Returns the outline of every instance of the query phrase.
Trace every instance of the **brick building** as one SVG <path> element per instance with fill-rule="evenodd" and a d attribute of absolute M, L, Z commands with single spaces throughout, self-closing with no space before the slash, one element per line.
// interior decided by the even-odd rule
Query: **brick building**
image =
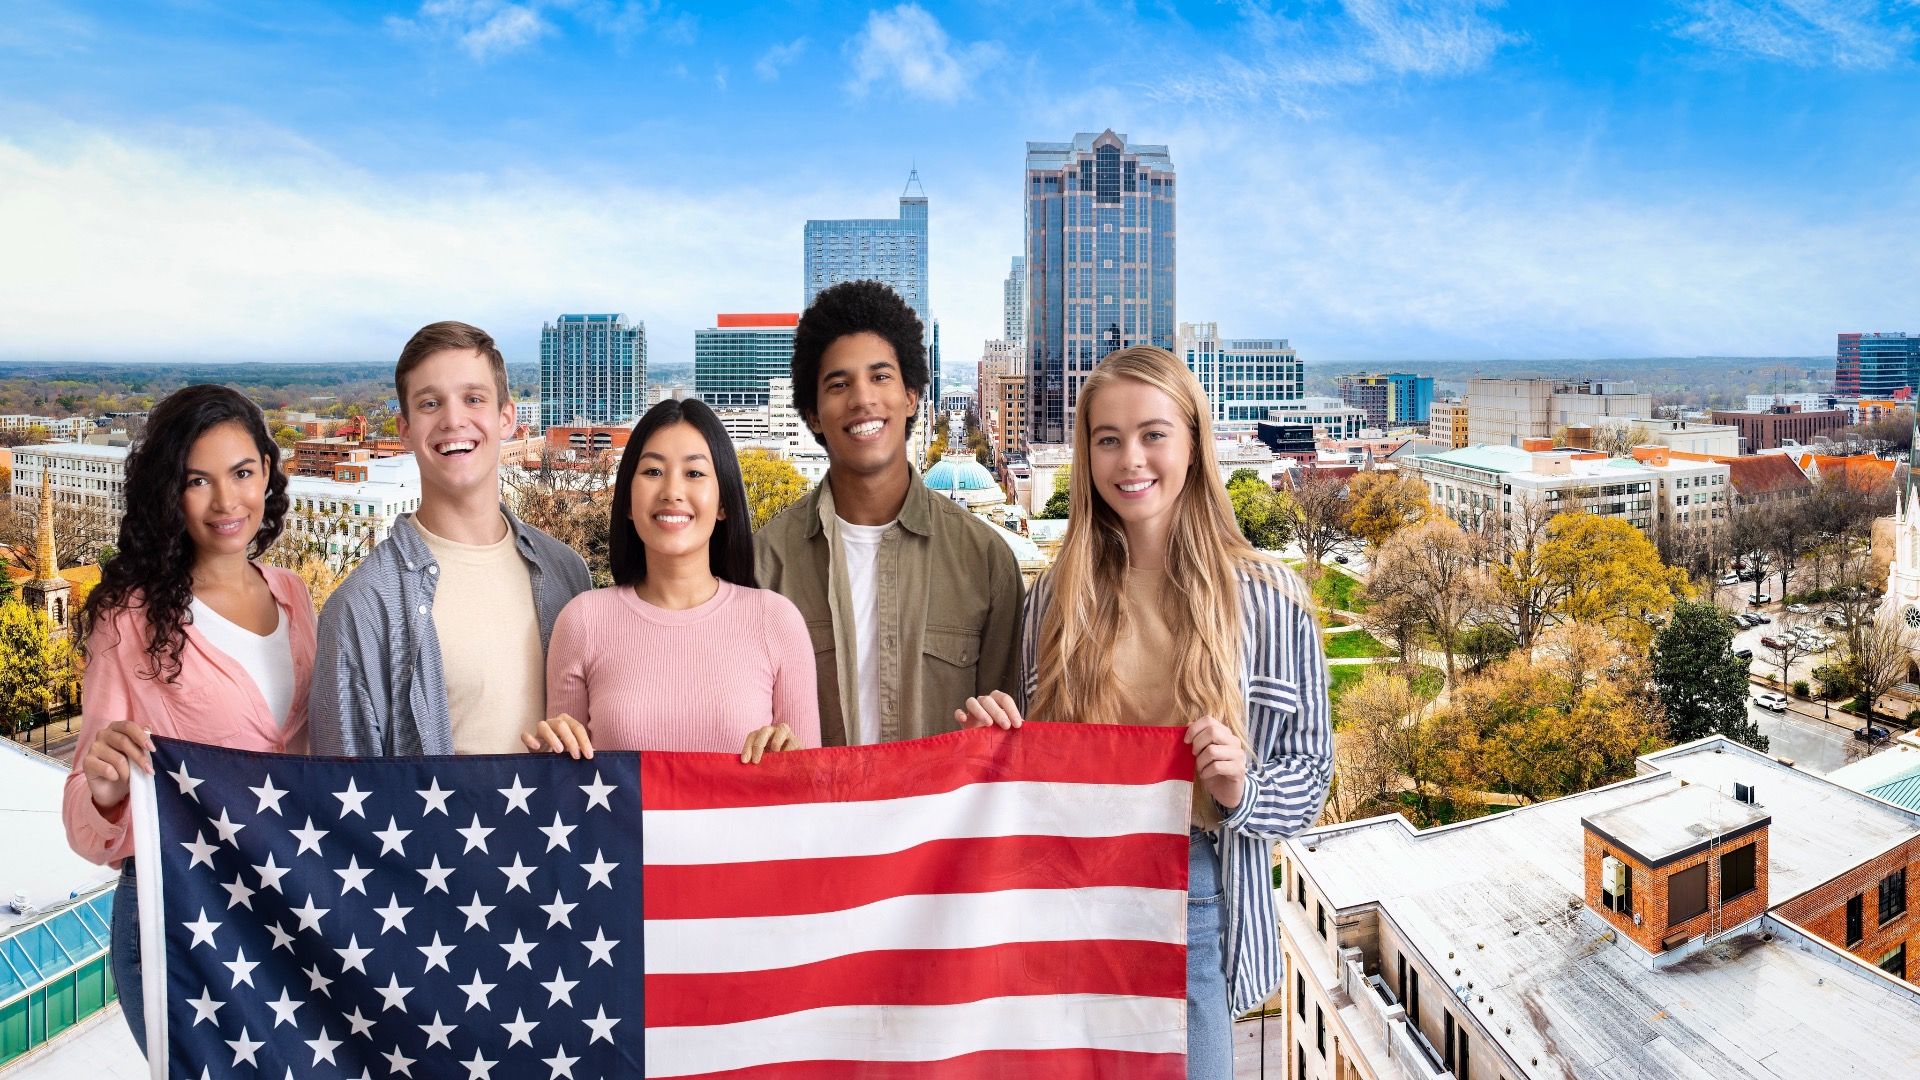
<path fill-rule="evenodd" d="M 1818 437 L 1836 434 L 1851 422 L 1848 412 L 1840 409 L 1807 411 L 1796 405 L 1780 405 L 1763 412 L 1748 412 L 1713 410 L 1710 414 L 1710 423 L 1718 425 L 1731 425 L 1739 429 L 1742 452 L 1749 454 L 1785 446 L 1788 440 L 1803 445 L 1811 445 Z"/>
<path fill-rule="evenodd" d="M 1289 839 L 1278 853 L 1284 981 L 1271 1006 L 1283 1010 L 1289 1080 L 1517 1080 L 1521 1078 L 1756 1078 L 1909 1075 L 1920 1054 L 1920 988 L 1898 976 L 1917 942 L 1905 886 L 1920 855 L 1920 816 L 1715 736 L 1644 757 L 1633 779 L 1552 801 L 1420 832 L 1396 815 L 1319 827 Z"/>

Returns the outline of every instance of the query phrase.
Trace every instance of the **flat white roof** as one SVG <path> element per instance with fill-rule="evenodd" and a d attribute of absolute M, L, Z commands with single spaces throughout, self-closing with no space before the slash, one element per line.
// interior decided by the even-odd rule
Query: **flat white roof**
<path fill-rule="evenodd" d="M 1817 945 L 1755 930 L 1720 942 L 1661 970 L 1630 944 L 1607 942 L 1602 924 L 1584 910 L 1583 819 L 1694 785 L 1729 794 L 1734 780 L 1755 786 L 1761 810 L 1772 815 L 1768 880 L 1774 906 L 1920 831 L 1920 816 L 1893 808 L 1716 737 L 1648 757 L 1656 772 L 1604 788 L 1418 834 L 1397 817 L 1314 830 L 1289 840 L 1287 849 L 1335 909 L 1378 905 L 1423 956 L 1472 999 L 1475 1021 L 1523 1068 L 1538 1059 L 1533 1075 L 1626 1078 L 1920 1076 L 1920 994 Z"/>
<path fill-rule="evenodd" d="M 16 891 L 25 891 L 34 908 L 43 910 L 117 877 L 118 871 L 83 860 L 67 845 L 62 815 L 62 796 L 68 767 L 24 748 L 10 739 L 0 739 L 0 831 L 0 927 L 0 932 L 25 920 L 6 905 Z"/>

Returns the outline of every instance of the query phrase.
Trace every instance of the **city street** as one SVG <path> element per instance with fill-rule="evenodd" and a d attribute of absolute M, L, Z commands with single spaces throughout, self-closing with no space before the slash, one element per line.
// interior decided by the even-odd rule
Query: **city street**
<path fill-rule="evenodd" d="M 1802 770 L 1823 775 L 1867 756 L 1874 750 L 1886 746 L 1873 747 L 1853 737 L 1852 730 L 1860 724 L 1836 711 L 1832 723 L 1821 720 L 1819 706 L 1795 700 L 1786 713 L 1776 713 L 1753 704 L 1751 693 L 1761 692 L 1763 687 L 1753 686 L 1748 699 L 1748 712 L 1760 731 L 1770 739 L 1769 753 L 1776 757 L 1789 759 Z"/>

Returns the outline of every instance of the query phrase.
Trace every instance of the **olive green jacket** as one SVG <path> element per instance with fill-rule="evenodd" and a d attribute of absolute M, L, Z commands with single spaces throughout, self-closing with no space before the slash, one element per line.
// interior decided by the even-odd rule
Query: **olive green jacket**
<path fill-rule="evenodd" d="M 880 741 L 890 742 L 954 731 L 953 713 L 967 698 L 998 689 L 1022 700 L 1020 643 L 1023 585 L 1011 547 L 994 532 L 997 528 L 928 489 L 916 472 L 897 520 L 884 537 L 876 562 L 879 605 Z M 858 708 L 855 632 L 850 585 L 841 559 L 830 483 L 823 479 L 807 497 L 768 522 L 754 537 L 758 584 L 787 596 L 805 617 L 815 654 L 823 746 L 845 745 Z"/>

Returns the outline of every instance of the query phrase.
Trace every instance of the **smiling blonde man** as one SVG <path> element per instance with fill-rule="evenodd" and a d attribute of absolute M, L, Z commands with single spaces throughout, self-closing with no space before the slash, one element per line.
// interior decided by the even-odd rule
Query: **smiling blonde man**
<path fill-rule="evenodd" d="M 545 718 L 545 647 L 560 609 L 592 584 L 583 558 L 558 540 L 518 520 L 499 500 L 501 443 L 516 431 L 503 356 L 488 333 L 450 320 L 425 326 L 402 349 L 395 371 L 400 437 L 418 460 L 422 491 L 419 509 L 396 520 L 390 532 L 330 597 L 321 615 L 309 713 L 312 752 L 336 756 L 408 756 L 425 754 L 522 752 L 521 736 Z"/>

